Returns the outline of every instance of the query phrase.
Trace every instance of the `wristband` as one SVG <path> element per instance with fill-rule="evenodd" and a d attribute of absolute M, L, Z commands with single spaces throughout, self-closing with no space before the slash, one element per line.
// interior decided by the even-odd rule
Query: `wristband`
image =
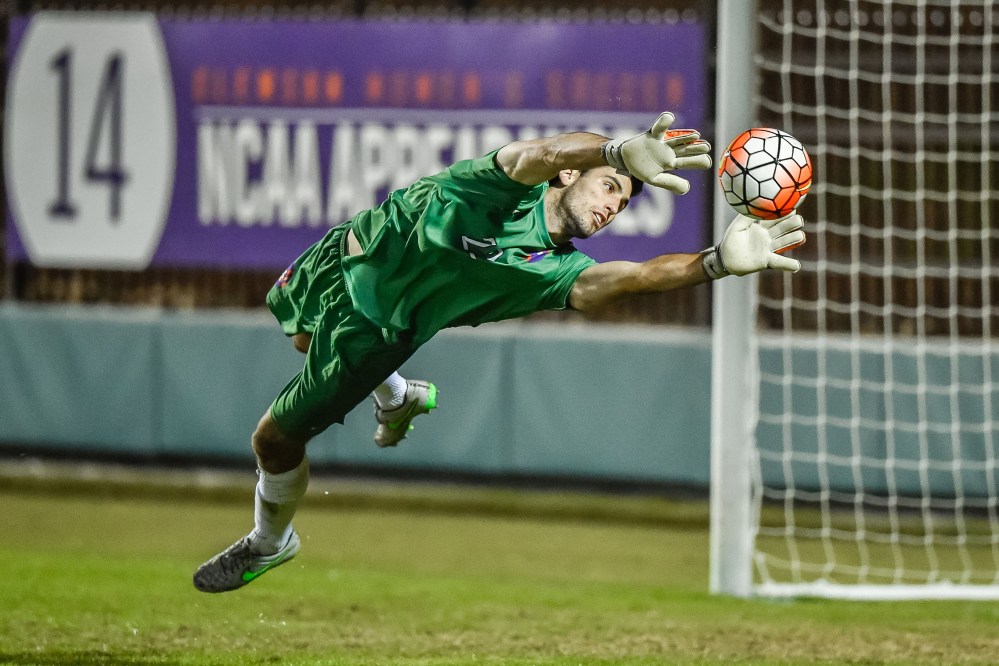
<path fill-rule="evenodd" d="M 618 170 L 627 171 L 625 166 L 621 157 L 621 145 L 618 141 L 616 145 L 614 141 L 609 140 L 600 145 L 601 152 L 601 156 L 606 163 Z"/>
<path fill-rule="evenodd" d="M 702 258 L 702 268 L 706 276 L 713 281 L 730 275 L 731 274 L 725 266 L 718 247 L 714 246 L 706 249 L 701 252 Z"/>

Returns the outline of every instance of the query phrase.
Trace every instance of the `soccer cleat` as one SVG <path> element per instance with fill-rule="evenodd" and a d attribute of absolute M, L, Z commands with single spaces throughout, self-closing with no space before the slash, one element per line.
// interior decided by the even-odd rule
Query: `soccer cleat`
<path fill-rule="evenodd" d="M 418 415 L 428 413 L 437 406 L 437 388 L 433 383 L 416 380 L 407 380 L 407 387 L 406 398 L 401 406 L 383 411 L 375 400 L 375 417 L 378 424 L 374 438 L 375 443 L 381 448 L 395 446 L 406 437 L 408 431 L 413 428 L 411 421 Z"/>
<path fill-rule="evenodd" d="M 289 561 L 298 553 L 301 543 L 300 538 L 294 530 L 283 548 L 273 555 L 264 555 L 253 552 L 249 534 L 200 566 L 193 576 L 194 587 L 204 592 L 216 593 L 237 589 L 251 582 L 269 570 Z"/>

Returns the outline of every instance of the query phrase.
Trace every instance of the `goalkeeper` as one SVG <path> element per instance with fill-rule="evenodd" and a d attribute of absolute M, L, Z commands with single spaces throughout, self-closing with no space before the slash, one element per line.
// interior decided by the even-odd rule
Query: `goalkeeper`
<path fill-rule="evenodd" d="M 503 320 L 547 309 L 593 310 L 626 294 L 667 291 L 731 275 L 744 275 L 769 268 L 796 272 L 801 264 L 780 254 L 804 242 L 801 219 L 796 214 L 775 222 L 758 222 L 738 216 L 717 246 L 698 254 L 665 254 L 643 263 L 620 261 L 597 263 L 574 248 L 572 240 L 587 238 L 610 223 L 646 183 L 683 195 L 690 184 L 674 170 L 711 168 L 710 147 L 695 130 L 670 130 L 674 115 L 664 112 L 647 133 L 616 140 L 582 131 L 509 144 L 478 159 L 459 162 L 444 171 L 390 194 L 383 203 L 334 228 L 293 263 L 267 296 L 268 304 L 297 349 L 305 353 L 304 367 L 279 394 L 253 432 L 252 444 L 259 466 L 252 531 L 201 566 L 194 575 L 194 586 L 209 593 L 236 589 L 295 556 L 301 544 L 291 520 L 309 482 L 305 444 L 373 393 L 377 426 L 375 441 L 381 446 L 394 446 L 404 437 L 413 418 L 436 407 L 436 387 L 429 382 L 406 380 L 395 371 L 424 343 L 442 328 Z"/>

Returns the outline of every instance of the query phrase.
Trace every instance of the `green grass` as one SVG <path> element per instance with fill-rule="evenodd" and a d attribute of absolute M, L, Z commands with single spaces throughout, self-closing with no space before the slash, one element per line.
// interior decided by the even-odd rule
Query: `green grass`
<path fill-rule="evenodd" d="M 194 567 L 248 529 L 252 514 L 248 489 L 225 493 L 152 486 L 62 484 L 63 495 L 50 483 L 21 484 L 5 479 L 0 486 L 0 558 L 5 576 L 0 586 L 0 664 L 550 664 L 980 664 L 994 663 L 999 652 L 999 604 L 979 602 L 860 603 L 818 600 L 781 601 L 741 600 L 708 595 L 706 507 L 700 502 L 451 488 L 373 486 L 316 481 L 296 521 L 304 543 L 299 557 L 240 591 L 215 596 L 198 593 L 189 582 Z"/>

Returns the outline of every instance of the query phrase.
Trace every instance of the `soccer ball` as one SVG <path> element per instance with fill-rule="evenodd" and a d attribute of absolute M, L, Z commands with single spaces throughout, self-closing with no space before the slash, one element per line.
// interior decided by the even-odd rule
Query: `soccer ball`
<path fill-rule="evenodd" d="M 723 153 L 718 171 L 719 181 L 726 200 L 738 213 L 752 218 L 772 220 L 790 214 L 806 196 L 812 181 L 812 167 L 810 158 L 800 142 L 784 131 L 768 128 L 752 128 L 737 136 Z"/>

